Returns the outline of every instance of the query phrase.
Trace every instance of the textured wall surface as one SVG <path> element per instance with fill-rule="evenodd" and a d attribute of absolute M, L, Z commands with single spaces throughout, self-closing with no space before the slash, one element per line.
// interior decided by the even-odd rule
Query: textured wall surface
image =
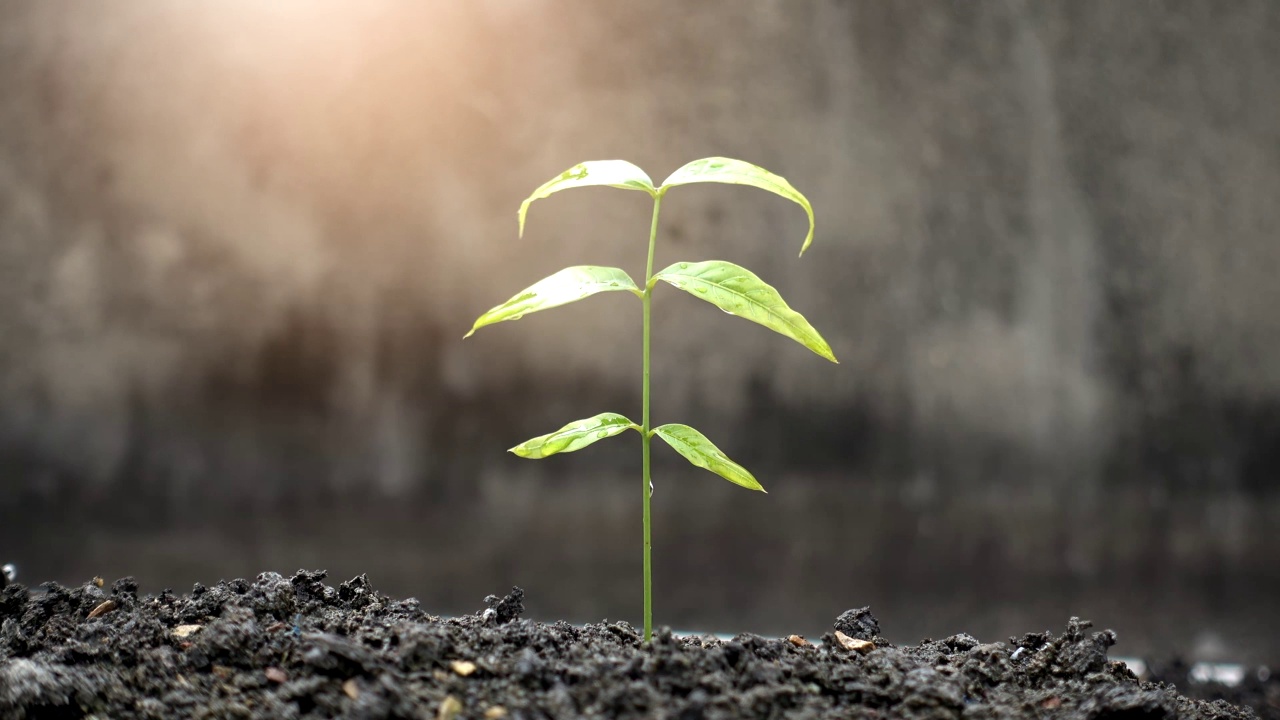
<path fill-rule="evenodd" d="M 813 248 L 797 261 L 805 217 L 794 205 L 747 188 L 688 186 L 667 196 L 656 264 L 723 257 L 756 270 L 826 335 L 841 365 L 672 291 L 655 296 L 654 420 L 694 423 L 758 475 L 771 495 L 749 495 L 668 457 L 657 460 L 655 554 L 659 622 L 734 631 L 814 632 L 845 608 L 870 603 L 899 640 L 968 631 L 991 640 L 1085 616 L 1121 632 L 1121 650 L 1276 660 L 1280 628 L 1269 599 L 1280 591 L 1280 484 L 1280 84 L 1280 6 L 1270 2 L 923 2 L 723 0 L 693 4 L 488 0 L 464 3 L 132 0 L 103 4 L 0 0 L 0 560 L 17 560 L 29 580 L 132 573 L 151 589 L 303 565 L 370 574 L 376 585 L 450 612 L 474 609 L 482 595 L 521 583 L 540 617 L 638 619 L 638 450 L 622 439 L 537 464 L 502 453 L 518 441 L 606 409 L 638 415 L 639 311 L 628 296 L 612 294 L 460 338 L 478 313 L 564 265 L 591 263 L 642 270 L 649 206 L 641 194 L 587 189 L 534 204 L 525 238 L 516 239 L 514 209 L 533 187 L 581 159 L 626 157 L 659 179 L 689 159 L 710 155 L 740 156 L 784 175 L 813 200 L 819 227 Z"/>

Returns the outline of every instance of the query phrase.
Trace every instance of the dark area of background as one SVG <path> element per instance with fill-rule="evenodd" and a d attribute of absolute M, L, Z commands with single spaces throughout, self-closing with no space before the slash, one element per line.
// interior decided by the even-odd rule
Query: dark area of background
<path fill-rule="evenodd" d="M 658 449 L 654 518 L 657 622 L 687 629 L 819 634 L 842 609 L 870 604 L 894 641 L 967 632 L 986 640 L 1057 627 L 1074 614 L 1119 631 L 1121 654 L 1280 662 L 1280 492 L 1280 83 L 1280 5 L 1273 2 L 973 2 L 472 0 L 458 3 L 132 0 L 108 3 L 0 0 L 0 561 L 16 562 L 28 582 L 136 575 L 146 591 L 297 567 L 327 568 L 337 580 L 365 571 L 377 587 L 443 613 L 476 611 L 483 595 L 521 585 L 538 619 L 640 621 L 639 450 L 631 435 L 539 463 L 504 453 L 514 443 L 604 410 L 639 414 L 639 307 L 614 293 L 461 338 L 477 314 L 561 266 L 589 263 L 642 269 L 649 205 L 639 193 L 581 190 L 534 204 L 526 237 L 516 240 L 515 207 L 538 184 L 581 159 L 630 158 L 659 180 L 688 159 L 738 156 L 785 175 L 814 202 L 819 227 L 813 249 L 797 261 L 805 217 L 794 205 L 747 188 L 688 186 L 666 200 L 656 263 L 721 257 L 755 269 L 832 341 L 840 366 L 672 290 L 655 296 L 655 421 L 695 424 L 760 477 L 771 494 L 746 493 Z"/>

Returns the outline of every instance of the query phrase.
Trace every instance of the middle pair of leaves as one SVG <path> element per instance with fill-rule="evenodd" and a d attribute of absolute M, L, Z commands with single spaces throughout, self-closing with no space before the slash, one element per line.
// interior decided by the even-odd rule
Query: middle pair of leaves
<path fill-rule="evenodd" d="M 837 361 L 829 345 L 804 317 L 790 308 L 775 289 L 750 271 L 733 263 L 714 260 L 694 263 L 682 262 L 674 264 L 654 275 L 652 282 L 662 280 L 718 307 L 727 313 L 745 318 L 793 339 L 817 354 L 833 362 Z M 591 266 L 575 266 L 560 271 L 542 280 L 480 316 L 467 336 L 486 325 L 521 318 L 526 314 L 559 306 L 603 292 L 626 290 L 639 295 L 641 291 L 624 271 L 618 268 Z"/>

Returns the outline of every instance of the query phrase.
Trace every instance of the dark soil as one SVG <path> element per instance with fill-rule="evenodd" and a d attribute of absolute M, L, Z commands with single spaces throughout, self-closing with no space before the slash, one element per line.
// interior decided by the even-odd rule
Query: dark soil
<path fill-rule="evenodd" d="M 1089 623 L 1071 619 L 1063 634 L 1033 633 L 1001 643 L 981 643 L 967 634 L 899 649 L 881 639 L 877 620 L 865 609 L 843 613 L 820 643 L 742 635 L 728 641 L 659 633 L 649 645 L 626 623 L 588 625 L 542 624 L 522 619 L 522 591 L 485 599 L 488 607 L 475 615 L 445 620 L 430 616 L 413 600 L 393 600 L 374 592 L 363 575 L 334 588 L 324 585 L 325 572 L 299 572 L 289 579 L 274 573 L 193 589 L 189 595 L 137 596 L 135 582 L 124 578 L 107 590 L 92 582 L 74 590 L 51 584 L 38 593 L 16 584 L 0 590 L 0 718 L 570 718 L 574 717 L 785 718 L 1247 718 L 1254 714 L 1225 702 L 1188 699 L 1169 685 L 1140 682 L 1123 664 L 1107 660 L 1114 633 L 1088 631 Z"/>

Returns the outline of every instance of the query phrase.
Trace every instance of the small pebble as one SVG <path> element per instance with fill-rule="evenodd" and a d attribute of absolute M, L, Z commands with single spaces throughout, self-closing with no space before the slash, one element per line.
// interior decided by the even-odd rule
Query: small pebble
<path fill-rule="evenodd" d="M 462 704 L 457 698 L 452 695 L 448 695 L 442 702 L 437 713 L 437 720 L 453 720 L 462 712 L 463 708 Z"/>
<path fill-rule="evenodd" d="M 844 649 L 854 651 L 865 654 L 875 648 L 874 643 L 867 641 L 850 637 L 837 629 L 835 633 L 836 639 Z"/>
<path fill-rule="evenodd" d="M 450 662 L 450 667 L 458 676 L 466 677 L 472 674 L 476 671 L 477 667 L 473 662 L 462 660 L 455 660 Z"/>
<path fill-rule="evenodd" d="M 269 667 L 265 670 L 265 674 L 268 680 L 278 684 L 283 683 L 287 680 L 287 675 L 283 670 L 277 667 Z"/>

